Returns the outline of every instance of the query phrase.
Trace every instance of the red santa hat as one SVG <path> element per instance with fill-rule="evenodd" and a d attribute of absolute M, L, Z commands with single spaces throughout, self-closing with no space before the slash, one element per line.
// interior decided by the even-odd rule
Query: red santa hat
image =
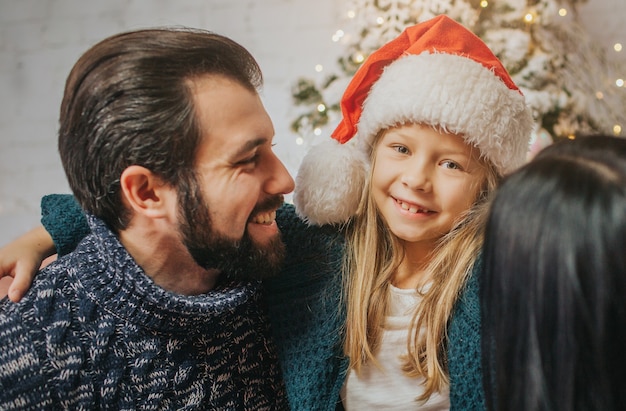
<path fill-rule="evenodd" d="M 332 135 L 333 139 L 313 147 L 306 155 L 297 173 L 294 200 L 298 214 L 306 221 L 313 224 L 344 223 L 355 214 L 370 169 L 369 159 L 374 138 L 380 130 L 407 123 L 417 123 L 442 127 L 449 132 L 461 135 L 467 143 L 478 148 L 482 156 L 492 163 L 501 174 L 506 174 L 524 163 L 533 124 L 532 116 L 523 96 L 510 77 L 503 65 L 480 38 L 447 16 L 442 15 L 408 28 L 397 37 L 369 56 L 352 79 L 341 100 L 343 119 Z"/>

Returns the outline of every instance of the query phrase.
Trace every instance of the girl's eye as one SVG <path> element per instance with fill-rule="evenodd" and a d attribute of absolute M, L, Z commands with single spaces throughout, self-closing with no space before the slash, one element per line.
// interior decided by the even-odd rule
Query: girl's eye
<path fill-rule="evenodd" d="M 404 154 L 408 154 L 409 152 L 408 148 L 404 146 L 400 145 L 396 145 L 398 146 L 393 146 L 393 149 L 399 153 Z"/>
<path fill-rule="evenodd" d="M 455 162 L 448 160 L 446 160 L 441 163 L 444 168 L 449 169 L 457 169 L 461 170 L 462 169 L 460 165 Z"/>

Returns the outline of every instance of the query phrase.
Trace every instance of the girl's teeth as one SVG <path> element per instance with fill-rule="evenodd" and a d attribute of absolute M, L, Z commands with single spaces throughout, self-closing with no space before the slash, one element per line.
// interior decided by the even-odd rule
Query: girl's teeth
<path fill-rule="evenodd" d="M 411 205 L 411 206 L 403 202 L 399 202 L 401 206 L 402 209 L 410 212 L 411 213 L 417 213 L 419 210 L 417 206 Z"/>

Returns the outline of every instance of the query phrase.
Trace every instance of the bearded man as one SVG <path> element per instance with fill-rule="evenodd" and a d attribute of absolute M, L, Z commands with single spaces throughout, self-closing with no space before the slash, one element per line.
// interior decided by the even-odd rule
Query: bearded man
<path fill-rule="evenodd" d="M 266 313 L 259 301 L 260 279 L 279 270 L 285 250 L 274 218 L 285 194 L 293 190 L 294 181 L 272 150 L 273 126 L 257 92 L 263 80 L 256 61 L 242 46 L 225 37 L 205 31 L 180 29 L 153 29 L 117 34 L 95 45 L 79 58 L 68 77 L 60 112 L 59 151 L 72 192 L 87 216 L 91 233 L 75 249 L 38 273 L 30 293 L 18 304 L 3 304 L 0 319 L 0 345 L 5 347 L 0 358 L 0 409 L 229 409 L 272 410 L 288 408 L 284 384 Z"/>

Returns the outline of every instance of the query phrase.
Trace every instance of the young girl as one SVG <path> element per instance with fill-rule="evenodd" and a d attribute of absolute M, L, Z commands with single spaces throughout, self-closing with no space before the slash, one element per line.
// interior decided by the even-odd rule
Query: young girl
<path fill-rule="evenodd" d="M 492 381 L 485 393 L 490 410 L 622 410 L 626 401 L 626 353 L 623 346 L 626 341 L 626 201 L 626 138 L 591 136 L 556 143 L 540 152 L 534 160 L 505 180 L 493 200 L 485 234 L 481 297 L 483 320 L 483 341 L 486 381 Z"/>
<path fill-rule="evenodd" d="M 480 357 L 477 285 L 471 274 L 480 249 L 485 203 L 501 176 L 524 162 L 532 120 L 522 96 L 499 61 L 475 35 L 444 16 L 412 27 L 369 57 L 356 74 L 342 99 L 343 121 L 332 136 L 337 140 L 315 147 L 303 161 L 296 180 L 295 205 L 301 217 L 314 224 L 347 223 L 346 288 L 347 311 L 345 352 L 350 359 L 350 370 L 341 395 L 346 409 L 372 409 L 378 406 L 387 409 L 447 409 L 449 383 L 451 406 L 458 409 L 481 409 L 482 390 L 465 390 L 466 386 L 480 387 L 481 375 L 475 362 Z"/>
<path fill-rule="evenodd" d="M 478 37 L 443 15 L 411 27 L 370 56 L 355 75 L 341 101 L 344 118 L 332 135 L 336 139 L 315 147 L 304 159 L 297 177 L 294 200 L 300 217 L 311 225 L 322 225 L 346 234 L 344 297 L 322 281 L 338 274 L 333 264 L 318 263 L 319 274 L 298 282 L 298 264 L 321 256 L 306 257 L 306 247 L 290 244 L 302 235 L 286 235 L 288 272 L 274 281 L 288 285 L 268 287 L 269 312 L 293 409 L 308 409 L 294 399 L 299 391 L 334 399 L 341 397 L 345 409 L 456 409 L 475 410 L 484 408 L 480 362 L 480 317 L 475 263 L 480 249 L 485 203 L 501 176 L 524 162 L 533 119 L 523 97 L 500 62 Z M 314 354 L 311 345 L 321 343 L 304 337 L 303 330 L 320 328 L 330 312 L 343 314 L 344 300 L 348 308 L 344 335 L 333 331 L 314 334 L 330 341 L 334 351 Z M 1 275 L 13 270 L 18 260 L 27 266 L 32 264 L 24 251 L 24 262 L 6 251 L 0 258 Z M 305 225 L 277 217 L 282 232 L 306 231 Z M 300 377 L 311 370 L 311 355 L 317 355 L 318 379 Z M 285 309 L 279 310 L 271 293 L 280 288 Z M 296 315 L 299 307 L 306 311 L 307 322 L 285 318 Z M 27 284 L 30 273 L 16 272 L 16 281 Z M 311 409 L 334 409 L 334 400 L 330 404 L 318 402 Z M 37 248 L 42 252 L 52 245 L 45 238 Z M 307 294 L 321 290 L 318 298 L 303 300 Z M 301 253 L 290 266 L 290 253 Z M 309 357 L 294 354 L 306 351 Z M 67 230 L 54 230 L 64 236 Z"/>

